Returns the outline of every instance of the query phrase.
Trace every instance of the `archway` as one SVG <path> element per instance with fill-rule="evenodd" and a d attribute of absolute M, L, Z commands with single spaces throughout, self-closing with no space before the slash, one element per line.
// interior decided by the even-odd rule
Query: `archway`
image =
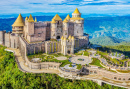
<path fill-rule="evenodd" d="M 68 50 L 67 53 L 70 54 L 70 50 Z"/>
<path fill-rule="evenodd" d="M 60 36 L 57 36 L 57 39 L 60 39 Z"/>

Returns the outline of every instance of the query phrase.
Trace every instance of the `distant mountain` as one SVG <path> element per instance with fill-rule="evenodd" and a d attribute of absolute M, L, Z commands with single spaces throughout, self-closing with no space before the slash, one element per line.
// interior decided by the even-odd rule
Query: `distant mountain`
<path fill-rule="evenodd" d="M 124 45 L 122 44 L 126 45 L 127 44 L 128 45 L 126 41 L 121 39 L 116 38 L 111 36 L 106 36 L 104 37 L 99 37 L 90 39 L 90 42 L 93 44 L 102 45 L 102 46 L 115 45 Z"/>
<path fill-rule="evenodd" d="M 88 17 L 84 15 L 81 17 L 84 17 L 84 33 L 85 33 L 89 34 L 90 38 L 94 38 L 101 37 L 109 36 L 114 37 L 128 41 L 130 41 L 130 16 L 125 16 L 109 17 Z M 0 30 L 12 31 L 12 27 L 11 26 L 14 22 L 17 19 L 15 18 L 9 18 L 7 19 L 0 19 Z M 54 13 L 49 15 L 48 17 L 45 13 L 43 15 L 45 16 L 36 16 L 38 21 L 51 21 L 55 14 Z M 59 14 L 63 20 L 64 20 L 67 14 L 60 14 L 59 12 Z M 29 14 L 23 15 L 23 16 L 25 20 L 25 16 L 29 16 Z M 35 19 L 35 15 L 36 15 L 34 12 L 33 16 Z"/>

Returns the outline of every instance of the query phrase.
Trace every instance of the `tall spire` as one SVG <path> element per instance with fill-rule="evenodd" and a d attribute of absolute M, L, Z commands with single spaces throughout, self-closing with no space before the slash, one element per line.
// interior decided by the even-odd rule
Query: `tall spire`
<path fill-rule="evenodd" d="M 34 20 L 31 14 L 30 15 L 28 21 L 29 22 L 34 22 Z"/>
<path fill-rule="evenodd" d="M 81 14 L 80 13 L 78 9 L 77 7 L 73 13 L 77 14 Z"/>
<path fill-rule="evenodd" d="M 19 14 L 19 15 L 15 21 L 12 26 L 24 26 L 24 22 L 23 18 L 21 14 Z"/>
<path fill-rule="evenodd" d="M 37 18 L 35 16 L 35 22 L 37 22 Z"/>

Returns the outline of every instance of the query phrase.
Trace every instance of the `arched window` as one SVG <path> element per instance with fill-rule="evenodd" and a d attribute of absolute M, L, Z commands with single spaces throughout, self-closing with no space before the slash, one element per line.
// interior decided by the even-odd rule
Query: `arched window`
<path fill-rule="evenodd" d="M 121 78 L 118 78 L 118 80 L 121 80 Z"/>

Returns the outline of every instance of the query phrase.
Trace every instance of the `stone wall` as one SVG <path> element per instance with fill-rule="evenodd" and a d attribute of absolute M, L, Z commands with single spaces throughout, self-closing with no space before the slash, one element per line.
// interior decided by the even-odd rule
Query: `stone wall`
<path fill-rule="evenodd" d="M 70 22 L 69 22 L 68 35 L 69 37 L 69 35 L 74 36 L 74 23 Z"/>
<path fill-rule="evenodd" d="M 13 48 L 18 48 L 19 46 L 19 36 L 17 36 L 17 35 L 12 33 L 10 36 L 10 41 L 11 43 L 10 47 Z"/>
<path fill-rule="evenodd" d="M 128 73 L 115 73 L 110 71 L 102 70 L 104 69 L 94 68 L 87 67 L 83 69 L 82 72 L 83 72 L 88 75 L 88 74 L 92 75 L 96 75 L 104 77 L 110 79 L 118 81 L 130 81 L 130 74 Z"/>
<path fill-rule="evenodd" d="M 46 50 L 45 48 L 46 51 L 44 52 L 48 53 L 52 53 L 61 52 L 61 46 L 60 41 L 47 41 L 45 42 L 45 46 Z"/>
<path fill-rule="evenodd" d="M 40 53 L 40 52 L 45 53 L 45 42 L 41 42 L 39 43 L 32 43 L 27 45 L 27 55 L 31 54 Z"/>
<path fill-rule="evenodd" d="M 10 47 L 11 45 L 10 37 L 10 33 L 5 33 L 5 45 L 6 47 Z"/>
<path fill-rule="evenodd" d="M 0 44 L 4 45 L 5 41 L 4 43 L 5 35 L 6 31 L 0 31 Z"/>

